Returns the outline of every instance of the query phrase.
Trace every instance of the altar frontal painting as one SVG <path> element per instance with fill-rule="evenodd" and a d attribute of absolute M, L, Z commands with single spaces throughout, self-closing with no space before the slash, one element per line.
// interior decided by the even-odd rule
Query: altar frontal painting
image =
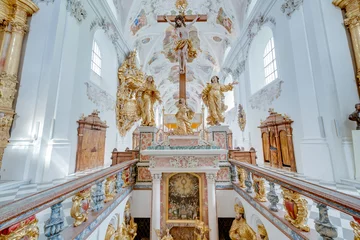
<path fill-rule="evenodd" d="M 200 178 L 197 174 L 183 173 L 178 174 L 170 175 L 167 182 L 167 222 L 182 223 L 195 222 L 196 219 L 202 219 L 202 215 L 201 190 L 201 183 Z"/>

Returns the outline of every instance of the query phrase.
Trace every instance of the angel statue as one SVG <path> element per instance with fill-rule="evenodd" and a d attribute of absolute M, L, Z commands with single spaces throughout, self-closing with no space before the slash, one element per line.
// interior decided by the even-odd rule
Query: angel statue
<path fill-rule="evenodd" d="M 177 15 L 175 18 L 175 24 L 173 23 L 165 16 L 164 17 L 167 22 L 175 28 L 176 34 L 178 38 L 175 44 L 174 50 L 177 54 L 179 60 L 180 68 L 180 74 L 186 73 L 185 72 L 185 68 L 187 59 L 190 58 L 192 59 L 197 57 L 197 53 L 193 46 L 193 44 L 189 36 L 190 28 L 199 18 L 198 14 L 196 17 L 192 22 L 187 25 L 186 25 L 184 16 L 182 15 Z"/>
<path fill-rule="evenodd" d="M 203 89 L 202 94 L 202 99 L 205 105 L 207 106 L 209 115 L 207 119 L 208 124 L 212 126 L 216 125 L 220 125 L 220 123 L 224 122 L 224 118 L 223 113 L 226 111 L 227 107 L 224 103 L 223 101 L 224 95 L 223 93 L 232 90 L 234 85 L 238 84 L 238 82 L 234 82 L 227 85 L 223 85 L 219 83 L 219 77 L 214 75 L 211 79 L 211 83 L 208 83 L 207 86 Z"/>
<path fill-rule="evenodd" d="M 160 93 L 157 89 L 154 82 L 154 78 L 151 76 L 147 76 L 145 82 L 138 90 L 136 94 L 137 103 L 138 111 L 139 114 L 142 119 L 142 126 L 155 126 L 155 122 L 154 105 L 157 100 L 161 105 L 162 101 L 160 97 Z"/>
<path fill-rule="evenodd" d="M 177 127 L 174 131 L 174 134 L 177 135 L 189 135 L 193 134 L 193 131 L 191 127 L 191 121 L 194 116 L 194 112 L 189 108 L 188 107 L 185 101 L 185 99 L 181 98 L 180 98 L 178 103 L 177 105 L 178 111 L 175 115 L 177 122 Z"/>

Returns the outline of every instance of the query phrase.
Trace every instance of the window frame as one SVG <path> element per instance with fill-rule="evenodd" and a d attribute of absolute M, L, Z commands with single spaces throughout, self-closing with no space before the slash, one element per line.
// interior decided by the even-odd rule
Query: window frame
<path fill-rule="evenodd" d="M 102 60 L 101 51 L 97 42 L 94 39 L 93 44 L 92 50 L 91 65 L 91 69 L 94 73 L 100 77 L 101 77 L 102 71 Z"/>
<path fill-rule="evenodd" d="M 274 42 L 274 38 L 272 36 L 266 45 L 266 46 L 264 50 L 263 57 L 264 71 L 264 75 L 265 85 L 266 85 L 272 82 L 278 78 L 277 65 L 276 58 L 276 54 Z"/>

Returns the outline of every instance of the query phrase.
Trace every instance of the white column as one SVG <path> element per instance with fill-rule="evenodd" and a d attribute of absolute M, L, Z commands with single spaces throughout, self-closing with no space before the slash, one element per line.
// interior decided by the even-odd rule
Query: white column
<path fill-rule="evenodd" d="M 160 199 L 161 195 L 160 185 L 162 176 L 161 172 L 157 174 L 152 174 L 152 208 L 151 227 L 151 240 L 157 240 L 157 236 L 155 231 L 156 229 L 160 229 L 161 211 Z"/>
<path fill-rule="evenodd" d="M 207 173 L 206 176 L 207 180 L 208 200 L 208 210 L 209 224 L 210 232 L 209 234 L 210 240 L 214 240 L 218 239 L 218 221 L 217 217 L 216 196 L 216 189 L 215 185 L 216 175 L 215 173 Z"/>

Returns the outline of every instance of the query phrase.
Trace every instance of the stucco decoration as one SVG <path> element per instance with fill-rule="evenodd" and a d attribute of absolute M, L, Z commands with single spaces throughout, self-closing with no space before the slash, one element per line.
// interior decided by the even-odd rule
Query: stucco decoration
<path fill-rule="evenodd" d="M 266 111 L 273 102 L 275 100 L 279 98 L 281 94 L 283 81 L 279 79 L 277 79 L 260 90 L 250 97 L 249 102 L 252 109 L 264 110 Z"/>
<path fill-rule="evenodd" d="M 34 2 L 36 4 L 42 3 L 42 2 L 47 4 L 52 3 L 54 3 L 55 0 L 32 0 L 32 2 Z"/>
<path fill-rule="evenodd" d="M 97 18 L 91 22 L 90 27 L 90 31 L 92 31 L 97 27 L 101 28 L 105 33 L 108 37 L 112 43 L 116 51 L 118 62 L 121 63 L 123 58 L 118 44 L 120 37 L 113 23 L 112 23 L 105 18 L 103 17 L 99 18 Z"/>
<path fill-rule="evenodd" d="M 72 16 L 80 23 L 83 21 L 81 20 L 85 20 L 87 16 L 87 12 L 86 12 L 85 8 L 80 0 L 67 0 L 67 10 L 70 14 Z"/>
<path fill-rule="evenodd" d="M 286 14 L 289 18 L 291 17 L 292 13 L 299 9 L 299 7 L 303 4 L 303 0 L 285 0 L 281 7 L 281 11 Z"/>
<path fill-rule="evenodd" d="M 85 82 L 85 84 L 87 88 L 87 93 L 88 99 L 94 103 L 102 112 L 104 111 L 108 111 L 116 109 L 115 108 L 115 98 L 105 91 L 100 88 L 94 84 L 89 82 Z"/>
<path fill-rule="evenodd" d="M 275 27 L 276 23 L 275 18 L 261 14 L 260 14 L 251 21 L 248 27 L 247 37 L 248 39 L 247 45 L 245 48 L 245 60 L 249 59 L 248 58 L 249 51 L 251 44 L 255 37 L 262 28 L 265 25 L 263 24 L 269 23 L 273 24 Z"/>

